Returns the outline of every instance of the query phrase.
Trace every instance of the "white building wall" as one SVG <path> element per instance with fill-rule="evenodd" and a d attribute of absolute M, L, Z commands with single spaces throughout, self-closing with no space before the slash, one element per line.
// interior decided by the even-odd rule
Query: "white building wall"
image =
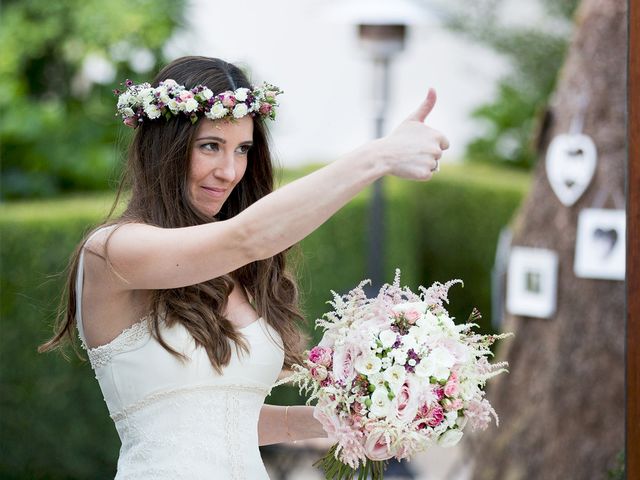
<path fill-rule="evenodd" d="M 355 27 L 330 21 L 326 10 L 337 1 L 301 0 L 236 0 L 232 2 L 205 0 L 191 0 L 187 16 L 191 23 L 167 45 L 167 54 L 172 57 L 188 54 L 195 54 L 220 57 L 228 61 L 245 63 L 251 68 L 253 81 L 257 83 L 265 80 L 280 86 L 286 93 L 282 96 L 278 119 L 271 128 L 276 153 L 284 166 L 293 166 L 311 162 L 328 161 L 371 138 L 373 134 L 371 65 L 358 46 Z M 508 65 L 493 52 L 443 29 L 430 26 L 410 27 L 406 48 L 393 63 L 387 132 L 415 108 L 431 85 L 438 91 L 438 102 L 427 123 L 446 134 L 450 140 L 451 148 L 444 161 L 454 161 L 462 155 L 466 144 L 480 126 L 468 115 L 474 107 L 492 98 L 496 79 L 506 71 Z"/>

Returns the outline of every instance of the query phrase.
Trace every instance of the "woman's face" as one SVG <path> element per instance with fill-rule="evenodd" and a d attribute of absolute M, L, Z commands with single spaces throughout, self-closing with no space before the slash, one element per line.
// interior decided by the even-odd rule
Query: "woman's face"
<path fill-rule="evenodd" d="M 232 121 L 226 119 L 213 121 L 205 118 L 200 119 L 194 142 L 192 146 L 188 179 L 188 190 L 191 202 L 197 210 L 211 218 L 218 213 L 236 185 L 240 182 L 245 172 L 247 165 L 248 152 L 252 145 L 253 139 L 253 120 L 249 115 Z"/>

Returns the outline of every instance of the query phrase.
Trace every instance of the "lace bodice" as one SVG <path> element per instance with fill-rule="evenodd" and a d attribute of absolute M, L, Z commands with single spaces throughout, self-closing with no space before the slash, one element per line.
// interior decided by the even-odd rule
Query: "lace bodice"
<path fill-rule="evenodd" d="M 280 338 L 275 330 L 262 318 L 239 330 L 247 340 L 251 352 L 244 354 L 233 348 L 231 361 L 221 375 L 215 372 L 204 349 L 197 346 L 188 331 L 180 323 L 170 327 L 160 324 L 163 339 L 173 348 L 187 356 L 187 362 L 168 352 L 152 336 L 148 327 L 148 318 L 143 318 L 106 345 L 88 349 L 84 335 L 81 311 L 83 276 L 83 251 L 80 256 L 76 287 L 78 303 L 76 307 L 78 333 L 88 356 L 122 443 L 118 463 L 116 479 L 268 479 L 259 453 L 257 430 L 258 417 L 266 395 L 280 372 L 284 358 Z"/>

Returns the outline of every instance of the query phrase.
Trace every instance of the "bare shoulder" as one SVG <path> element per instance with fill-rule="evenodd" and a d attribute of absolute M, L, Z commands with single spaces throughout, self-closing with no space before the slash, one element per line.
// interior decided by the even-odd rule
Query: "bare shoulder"
<path fill-rule="evenodd" d="M 130 240 L 143 239 L 145 236 L 163 229 L 142 223 L 128 223 L 118 223 L 101 226 L 95 229 L 87 238 L 84 244 L 85 250 L 101 257 L 105 257 L 107 252 L 107 248 L 110 248 L 114 240 L 118 246 L 122 245 L 133 244 Z"/>
<path fill-rule="evenodd" d="M 84 277 L 82 293 L 82 315 L 86 339 L 91 347 L 106 344 L 118 335 L 121 331 L 134 323 L 147 312 L 149 291 L 134 290 L 129 283 L 112 263 L 113 253 L 110 246 L 106 248 L 121 230 L 127 230 L 131 229 L 131 224 L 116 224 L 96 229 L 88 238 L 84 246 L 84 259 L 83 263 Z"/>
<path fill-rule="evenodd" d="M 113 256 L 107 247 L 111 244 L 112 237 L 122 229 L 129 229 L 129 224 L 112 224 L 99 227 L 89 234 L 82 247 L 84 250 L 84 259 L 83 264 L 85 283 L 90 286 L 99 286 L 107 295 L 109 291 L 116 291 L 121 290 L 121 282 L 117 278 L 117 273 L 113 268 Z"/>

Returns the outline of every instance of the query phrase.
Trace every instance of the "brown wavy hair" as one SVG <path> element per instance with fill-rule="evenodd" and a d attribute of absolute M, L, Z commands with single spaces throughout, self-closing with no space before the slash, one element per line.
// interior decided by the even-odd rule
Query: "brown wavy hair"
<path fill-rule="evenodd" d="M 274 187 L 274 175 L 266 128 L 261 117 L 254 117 L 253 145 L 249 152 L 246 172 L 214 219 L 207 217 L 194 207 L 188 195 L 187 182 L 191 149 L 197 128 L 186 116 L 177 116 L 167 120 L 145 121 L 137 129 L 129 149 L 127 165 L 110 216 L 115 209 L 122 192 L 130 188 L 131 196 L 125 211 L 117 218 L 102 225 L 133 223 L 143 223 L 164 228 L 178 228 L 229 219 L 272 191 Z M 259 316 L 264 318 L 279 334 L 284 344 L 285 366 L 300 362 L 305 339 L 300 328 L 304 319 L 298 307 L 297 283 L 286 267 L 286 251 L 269 258 L 253 262 L 229 274 L 187 287 L 152 291 L 149 309 L 151 333 L 165 349 L 178 356 L 183 356 L 171 348 L 162 338 L 160 327 L 162 320 L 169 326 L 179 322 L 188 330 L 198 344 L 205 349 L 213 367 L 219 372 L 230 362 L 233 344 L 240 350 L 249 351 L 244 338 L 223 314 L 235 281 L 247 291 Z M 252 86 L 245 75 L 238 67 L 219 59 L 189 56 L 173 61 L 159 72 L 151 85 L 156 86 L 163 80 L 172 78 L 179 84 L 192 88 L 199 84 L 206 85 L 215 93 Z M 73 343 L 76 318 L 76 298 L 75 285 L 78 262 L 84 239 L 71 257 L 68 279 L 54 336 L 37 350 L 42 352 L 58 348 L 66 339 Z"/>

